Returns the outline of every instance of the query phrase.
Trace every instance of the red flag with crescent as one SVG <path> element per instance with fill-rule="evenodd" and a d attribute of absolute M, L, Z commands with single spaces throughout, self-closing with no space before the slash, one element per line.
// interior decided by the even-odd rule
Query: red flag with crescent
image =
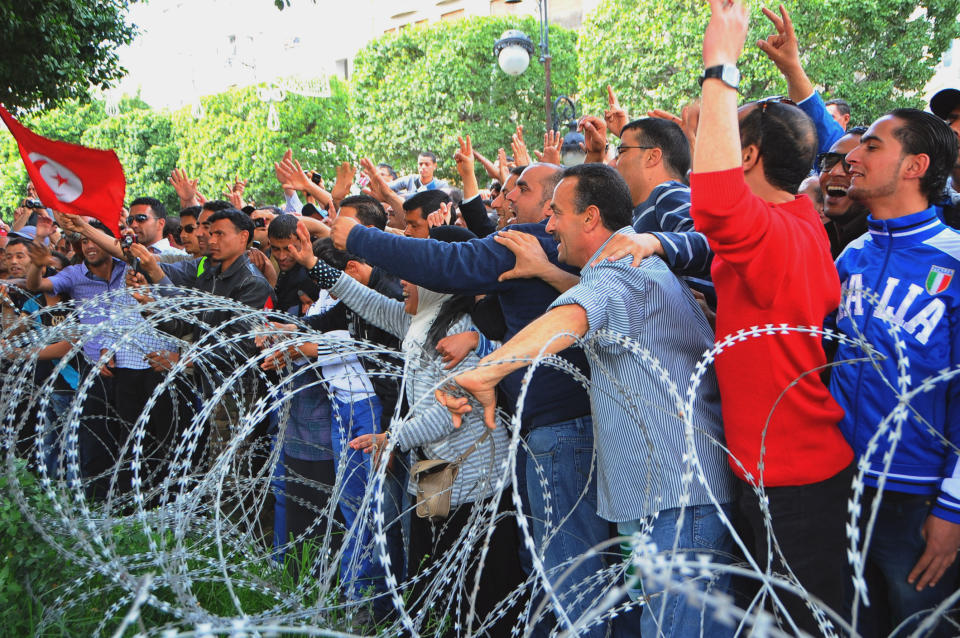
<path fill-rule="evenodd" d="M 119 237 L 119 222 L 125 195 L 125 178 L 122 166 L 114 151 L 94 149 L 70 143 L 53 140 L 34 133 L 15 120 L 7 110 L 0 105 L 0 117 L 18 143 L 20 153 L 28 173 L 37 191 L 40 201 L 47 207 L 63 212 L 92 217 L 100 220 Z"/>

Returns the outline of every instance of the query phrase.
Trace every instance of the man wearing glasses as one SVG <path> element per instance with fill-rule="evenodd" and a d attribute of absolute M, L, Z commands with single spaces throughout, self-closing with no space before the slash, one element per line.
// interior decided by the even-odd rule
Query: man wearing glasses
<path fill-rule="evenodd" d="M 141 197 L 134 200 L 131 204 L 127 223 L 134 233 L 138 243 L 142 244 L 155 255 L 166 255 L 170 254 L 185 255 L 185 252 L 170 245 L 169 241 L 163 236 L 163 230 L 166 222 L 167 212 L 165 206 L 158 199 L 147 197 Z"/>
<path fill-rule="evenodd" d="M 834 144 L 828 152 L 818 154 L 815 163 L 815 170 L 819 172 L 819 183 L 824 198 L 823 211 L 829 220 L 823 225 L 829 237 L 832 258 L 836 259 L 847 245 L 855 239 L 867 232 L 867 216 L 869 212 L 863 204 L 848 197 L 851 179 L 849 163 L 845 159 L 846 154 L 858 145 L 862 134 L 866 131 L 866 127 L 854 127 Z"/>
<path fill-rule="evenodd" d="M 701 115 L 691 177 L 691 214 L 698 229 L 706 235 L 715 254 L 711 270 L 718 298 L 716 332 L 718 339 L 763 326 L 822 327 L 824 319 L 840 303 L 840 284 L 822 224 L 808 197 L 796 194 L 816 156 L 817 136 L 813 122 L 798 108 L 777 97 L 738 107 L 739 59 L 747 34 L 747 12 L 741 1 L 710 0 L 712 16 L 704 35 Z M 784 630 L 823 633 L 805 599 L 842 611 L 844 574 L 846 503 L 851 484 L 853 452 L 837 426 L 844 414 L 816 372 L 827 363 L 820 339 L 807 333 L 780 331 L 737 340 L 715 357 L 725 432 L 732 470 L 740 479 L 738 505 L 754 532 L 753 558 L 762 569 L 784 574 L 788 567 L 810 597 L 792 595 L 777 587 L 773 607 L 788 613 Z"/>

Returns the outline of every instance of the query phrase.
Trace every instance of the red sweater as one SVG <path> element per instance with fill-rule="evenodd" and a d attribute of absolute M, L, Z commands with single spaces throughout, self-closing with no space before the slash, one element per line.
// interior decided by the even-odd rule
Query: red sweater
<path fill-rule="evenodd" d="M 716 330 L 718 341 L 738 331 L 768 325 L 823 326 L 824 318 L 840 304 L 840 281 L 830 254 L 828 236 L 806 195 L 784 204 L 771 204 L 752 194 L 745 182 L 742 167 L 731 170 L 691 175 L 691 213 L 697 230 L 705 234 L 715 255 L 711 269 L 718 300 Z M 796 333 L 748 337 L 725 349 L 715 360 L 726 439 L 735 475 L 756 484 L 761 460 L 763 481 L 766 486 L 804 485 L 829 479 L 852 462 L 853 453 L 837 426 L 844 413 L 821 380 L 818 369 L 827 362 L 819 337 Z M 752 476 L 749 480 L 734 459 L 738 459 Z"/>

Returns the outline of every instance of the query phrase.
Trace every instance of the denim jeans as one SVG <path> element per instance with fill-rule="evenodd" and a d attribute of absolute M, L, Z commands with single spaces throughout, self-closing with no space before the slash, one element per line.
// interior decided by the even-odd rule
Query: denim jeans
<path fill-rule="evenodd" d="M 959 565 L 955 560 L 935 585 L 916 592 L 916 584 L 907 583 L 907 577 L 924 551 L 926 544 L 920 532 L 930 512 L 935 497 L 885 491 L 880 505 L 867 556 L 867 564 L 881 573 L 886 589 L 886 600 L 871 592 L 871 608 L 860 607 L 860 615 L 884 614 L 889 617 L 877 617 L 875 622 L 886 636 L 887 630 L 901 627 L 891 635 L 904 637 L 915 630 L 927 614 L 917 613 L 935 608 L 955 591 Z M 866 488 L 862 503 L 861 534 L 866 534 L 865 523 L 869 516 L 876 489 Z M 955 635 L 945 621 L 941 621 L 932 636 Z M 870 635 L 870 630 L 857 626 L 866 635 Z M 873 622 L 867 620 L 865 624 L 869 627 Z"/>
<path fill-rule="evenodd" d="M 654 522 L 650 534 L 650 539 L 661 553 L 672 552 L 676 541 L 677 552 L 685 554 L 688 559 L 695 560 L 696 554 L 709 553 L 714 562 L 727 562 L 733 547 L 732 537 L 713 504 L 686 507 L 678 534 L 678 521 L 681 510 L 676 508 L 661 511 Z M 646 578 L 643 582 L 643 591 L 631 589 L 630 594 L 632 599 L 646 598 L 641 619 L 641 636 L 681 637 L 701 635 L 720 638 L 733 635 L 735 626 L 719 623 L 710 607 L 691 603 L 684 592 L 679 590 L 665 592 Z M 730 578 L 729 574 L 721 574 L 712 579 L 697 578 L 698 589 L 704 591 L 708 586 L 713 593 L 728 593 Z M 644 529 L 644 519 L 617 524 L 619 533 L 627 537 Z M 679 575 L 679 567 L 672 573 L 672 582 L 679 584 L 688 577 Z M 732 514 L 731 505 L 723 505 L 728 521 Z"/>
<path fill-rule="evenodd" d="M 593 449 L 593 425 L 590 416 L 536 428 L 527 435 L 528 453 L 526 471 L 526 487 L 533 519 L 534 539 L 552 586 L 557 582 L 573 561 L 610 537 L 610 524 L 597 515 L 596 479 L 590 472 Z M 602 595 L 604 587 L 596 582 L 574 602 L 584 588 L 578 586 L 606 567 L 598 554 L 585 560 L 554 589 L 564 612 L 573 623 Z M 600 624 L 578 635 L 603 638 L 607 629 Z M 541 487 L 537 465 L 547 484 Z M 556 627 L 563 630 L 567 626 L 558 621 Z M 546 623 L 542 621 L 537 626 L 538 632 Z M 566 521 L 558 528 L 561 520 L 569 515 Z"/>
<path fill-rule="evenodd" d="M 60 426 L 60 420 L 67 412 L 73 399 L 73 393 L 55 390 L 48 397 L 49 402 L 44 417 L 43 443 L 44 457 L 42 461 L 49 477 L 53 480 L 58 478 L 62 475 L 58 467 L 59 457 L 64 444 L 64 438 L 66 434 Z M 68 460 L 64 457 L 63 477 L 69 481 L 75 478 L 69 471 Z"/>
<path fill-rule="evenodd" d="M 375 550 L 372 546 L 372 520 L 356 522 L 359 507 L 364 497 L 372 470 L 372 455 L 351 448 L 347 445 L 354 437 L 378 432 L 381 413 L 380 401 L 375 396 L 371 398 L 347 404 L 333 398 L 331 441 L 339 480 L 339 507 L 346 525 L 346 542 L 341 561 L 341 585 L 349 587 L 348 596 L 361 595 L 365 589 L 374 586 L 377 591 L 385 591 L 382 565 L 375 558 Z"/>

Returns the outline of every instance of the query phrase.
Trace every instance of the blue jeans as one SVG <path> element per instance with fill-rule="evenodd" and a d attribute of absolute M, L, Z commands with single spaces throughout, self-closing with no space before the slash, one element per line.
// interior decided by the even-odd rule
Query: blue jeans
<path fill-rule="evenodd" d="M 904 636 L 915 630 L 926 615 L 917 613 L 935 608 L 955 591 L 959 566 L 956 561 L 948 568 L 933 588 L 929 586 L 919 592 L 907 581 L 907 577 L 924 551 L 926 544 L 921 534 L 922 527 L 930 512 L 934 496 L 917 495 L 884 491 L 868 552 L 867 562 L 881 573 L 887 589 L 887 600 L 880 599 L 876 594 L 871 595 L 871 612 L 861 606 L 861 618 L 866 613 L 887 613 L 889 618 L 877 618 L 878 623 L 883 627 L 888 620 L 891 628 L 896 628 L 913 615 L 919 614 L 891 635 Z M 861 533 L 865 533 L 865 522 L 868 518 L 875 490 L 868 488 L 864 496 L 861 517 Z M 933 636 L 954 635 L 945 621 L 941 621 Z"/>
<path fill-rule="evenodd" d="M 630 589 L 630 595 L 633 600 L 646 599 L 641 618 L 641 635 L 670 637 L 703 636 L 717 637 L 732 636 L 736 626 L 722 624 L 715 619 L 714 610 L 701 604 L 691 604 L 684 592 L 679 589 L 665 592 L 651 581 L 643 579 L 642 590 Z M 677 525 L 681 509 L 675 508 L 661 511 L 654 522 L 649 538 L 661 553 L 672 552 L 676 540 L 677 552 L 685 553 L 687 559 L 696 561 L 696 554 L 709 553 L 714 562 L 728 563 L 733 546 L 732 537 L 713 504 L 686 507 L 678 536 Z M 729 593 L 730 577 L 728 573 L 721 573 L 712 579 L 697 578 L 698 588 L 703 592 L 708 586 L 713 593 Z M 617 524 L 622 537 L 634 534 L 644 529 L 644 520 L 636 520 Z M 689 577 L 679 575 L 679 565 L 672 575 L 672 583 L 679 584 Z M 729 521 L 733 508 L 729 505 L 722 505 Z M 623 553 L 630 551 L 628 545 Z M 660 625 L 660 614 L 664 617 Z"/>
<path fill-rule="evenodd" d="M 378 433 L 382 409 L 378 399 L 374 397 L 351 403 L 345 403 L 334 399 L 331 426 L 331 439 L 337 471 L 340 478 L 339 508 L 344 518 L 346 527 L 346 539 L 341 562 L 341 585 L 347 587 L 347 596 L 362 595 L 364 590 L 372 586 L 378 591 L 385 591 L 383 579 L 384 572 L 379 560 L 375 560 L 375 550 L 372 543 L 372 520 L 356 522 L 358 510 L 366 492 L 368 480 L 372 471 L 372 455 L 348 447 L 349 441 L 360 435 Z"/>
<path fill-rule="evenodd" d="M 590 416 L 536 428 L 527 435 L 526 488 L 533 520 L 534 539 L 552 586 L 573 561 L 610 537 L 610 524 L 597 515 L 596 481 L 590 472 L 593 449 L 593 425 Z M 579 585 L 605 568 L 603 561 L 598 555 L 584 561 L 555 588 L 556 595 L 569 621 L 574 622 L 603 594 L 604 586 L 595 582 L 575 603 L 574 598 L 584 590 Z M 606 627 L 594 625 L 578 635 L 604 638 Z M 541 487 L 537 465 L 547 482 Z M 546 623 L 542 620 L 537 627 L 539 631 Z M 561 520 L 569 515 L 566 521 L 558 528 Z M 567 628 L 557 623 L 559 629 Z"/>
<path fill-rule="evenodd" d="M 58 469 L 58 458 L 64 443 L 66 433 L 58 426 L 59 420 L 68 410 L 73 399 L 73 392 L 54 391 L 49 395 L 45 418 L 43 438 L 44 457 L 42 461 L 46 469 L 48 477 L 53 481 L 60 476 Z M 64 477 L 69 481 L 75 477 L 68 470 L 68 460 L 64 457 Z"/>

